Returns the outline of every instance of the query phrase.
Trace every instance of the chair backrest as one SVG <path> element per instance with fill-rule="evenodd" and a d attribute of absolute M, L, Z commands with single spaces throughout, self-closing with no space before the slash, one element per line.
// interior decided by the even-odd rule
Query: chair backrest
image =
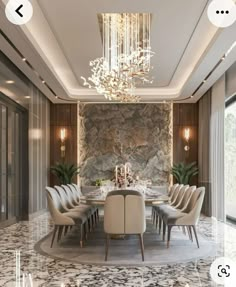
<path fill-rule="evenodd" d="M 204 187 L 200 187 L 198 188 L 194 191 L 189 199 L 188 203 L 184 211 L 184 212 L 189 213 L 193 210 L 195 206 L 197 201 L 202 193 L 204 197 L 205 192 L 205 188 Z"/>
<path fill-rule="evenodd" d="M 107 196 L 104 208 L 104 229 L 106 233 L 113 234 L 141 234 L 145 231 L 146 227 L 145 210 L 145 204 L 143 195 L 140 192 L 132 190 L 119 190 L 110 192 Z"/>
<path fill-rule="evenodd" d="M 196 225 L 198 222 L 201 212 L 203 202 L 205 193 L 205 187 L 199 187 L 193 192 L 188 205 L 187 211 L 184 212 L 189 212 L 184 216 L 177 219 L 177 223 L 183 225 Z"/>
<path fill-rule="evenodd" d="M 79 196 L 79 197 L 83 196 L 83 194 L 79 185 L 75 184 L 72 184 L 76 190 Z"/>
<path fill-rule="evenodd" d="M 192 194 L 196 189 L 196 186 L 192 186 L 188 187 L 179 203 L 179 204 L 176 205 L 175 208 L 180 209 L 184 208 L 187 205 L 188 201 L 190 198 Z"/>
<path fill-rule="evenodd" d="M 76 203 L 79 203 L 80 201 L 80 197 L 78 193 L 77 194 L 77 190 L 76 187 L 72 184 L 68 184 L 67 186 L 69 187 L 72 193 L 73 198 Z"/>
<path fill-rule="evenodd" d="M 172 204 L 174 206 L 178 205 L 181 201 L 186 191 L 189 187 L 189 185 L 184 185 L 179 191 L 179 192 L 175 200 Z"/>
<path fill-rule="evenodd" d="M 51 215 L 52 219 L 56 225 L 73 225 L 75 224 L 74 220 L 62 214 L 60 210 L 61 206 L 61 203 L 60 198 L 57 192 L 54 188 L 48 187 L 46 187 L 46 195 L 48 204 L 48 208 Z"/>
<path fill-rule="evenodd" d="M 170 197 L 170 201 L 173 202 L 174 202 L 177 197 L 179 192 L 184 185 L 182 184 L 181 184 L 177 186 Z"/>
<path fill-rule="evenodd" d="M 70 207 L 74 207 L 74 199 L 73 194 L 69 186 L 67 185 L 62 185 L 61 187 L 65 190 L 67 197 L 67 201 L 68 199 L 69 205 Z"/>
<path fill-rule="evenodd" d="M 170 198 L 175 190 L 179 185 L 177 182 L 176 184 L 175 184 L 171 186 L 169 191 L 168 195 Z"/>
<path fill-rule="evenodd" d="M 124 210 L 124 196 L 120 195 L 115 195 L 111 196 L 107 196 L 104 207 L 104 231 L 109 234 L 125 234 L 124 221 L 124 215 L 125 217 Z"/>
<path fill-rule="evenodd" d="M 63 208 L 65 211 L 69 211 L 70 206 L 71 207 L 69 203 L 68 197 L 64 189 L 62 188 L 64 187 L 58 186 L 54 186 L 54 187 L 58 193 L 61 199 L 61 204 Z"/>

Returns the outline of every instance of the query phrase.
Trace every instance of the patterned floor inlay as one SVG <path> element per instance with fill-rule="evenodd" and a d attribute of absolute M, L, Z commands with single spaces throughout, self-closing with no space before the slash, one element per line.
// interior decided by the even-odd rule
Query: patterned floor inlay
<path fill-rule="evenodd" d="M 0 287 L 15 287 L 15 249 L 21 250 L 21 270 L 25 273 L 31 273 L 33 278 L 34 287 L 51 287 L 56 286 L 79 287 L 95 286 L 93 287 L 143 286 L 194 287 L 202 287 L 215 286 L 210 278 L 209 269 L 212 262 L 217 256 L 226 256 L 231 258 L 236 261 L 236 229 L 233 225 L 229 225 L 217 222 L 209 218 L 201 218 L 199 225 L 200 232 L 217 244 L 217 248 L 215 256 L 210 257 L 197 260 L 193 262 L 178 264 L 157 266 L 153 267 L 151 266 L 135 267 L 137 268 L 118 266 L 120 267 L 84 265 L 55 260 L 38 254 L 34 250 L 34 245 L 43 237 L 49 233 L 52 227 L 48 215 L 46 214 L 27 222 L 22 222 L 0 230 Z"/>

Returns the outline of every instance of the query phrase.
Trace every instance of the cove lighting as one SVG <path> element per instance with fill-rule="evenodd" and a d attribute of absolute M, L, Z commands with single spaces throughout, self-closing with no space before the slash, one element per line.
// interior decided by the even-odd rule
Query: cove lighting
<path fill-rule="evenodd" d="M 233 50 L 236 46 L 236 40 L 231 46 L 227 52 L 226 51 L 225 57 L 227 57 Z"/>

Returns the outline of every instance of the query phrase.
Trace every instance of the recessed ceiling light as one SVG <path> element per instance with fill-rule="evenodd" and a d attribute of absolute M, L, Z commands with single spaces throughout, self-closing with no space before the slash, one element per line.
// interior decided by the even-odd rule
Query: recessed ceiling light
<path fill-rule="evenodd" d="M 13 84 L 16 83 L 12 80 L 7 80 L 6 83 L 9 84 Z"/>
<path fill-rule="evenodd" d="M 205 79 L 204 78 L 203 83 L 206 83 L 208 81 Z"/>
<path fill-rule="evenodd" d="M 30 99 L 32 97 L 28 96 L 25 96 L 25 99 Z"/>
<path fill-rule="evenodd" d="M 24 61 L 28 60 L 26 58 L 22 58 L 22 61 L 26 62 Z"/>
<path fill-rule="evenodd" d="M 220 59 L 222 60 L 225 60 L 226 56 L 224 56 Z"/>
<path fill-rule="evenodd" d="M 193 98 L 195 96 L 191 95 L 190 98 Z"/>
<path fill-rule="evenodd" d="M 42 80 L 42 83 L 45 84 L 47 82 L 44 80 Z"/>

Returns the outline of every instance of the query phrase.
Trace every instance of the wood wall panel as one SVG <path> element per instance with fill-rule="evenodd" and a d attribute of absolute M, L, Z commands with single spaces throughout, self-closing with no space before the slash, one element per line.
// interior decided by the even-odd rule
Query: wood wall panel
<path fill-rule="evenodd" d="M 194 104 L 174 104 L 173 107 L 173 162 L 176 163 L 184 162 L 189 163 L 194 161 L 198 162 L 198 103 Z M 190 139 L 189 143 L 190 149 L 187 153 L 184 149 L 185 144 L 184 135 L 184 128 L 190 128 Z M 198 180 L 196 176 L 192 183 L 197 184 Z"/>
<path fill-rule="evenodd" d="M 51 116 L 50 119 L 50 129 L 51 133 L 50 138 L 50 151 L 51 149 L 50 158 L 50 162 L 51 166 L 58 162 L 62 162 L 64 160 L 61 156 L 61 152 L 60 147 L 61 147 L 60 134 L 60 130 L 65 127 L 66 131 L 66 139 L 65 144 L 66 148 L 64 161 L 67 163 L 72 163 L 77 164 L 77 104 L 51 104 L 50 111 Z M 55 176 L 51 174 L 50 177 L 50 185 L 52 186 L 59 183 L 58 182 Z"/>

